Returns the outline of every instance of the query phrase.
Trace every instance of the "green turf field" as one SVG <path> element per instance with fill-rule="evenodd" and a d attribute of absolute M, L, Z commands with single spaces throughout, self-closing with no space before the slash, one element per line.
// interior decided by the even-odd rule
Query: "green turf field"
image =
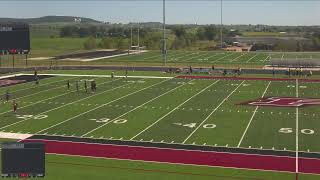
<path fill-rule="evenodd" d="M 59 76 L 41 80 L 40 85 L 36 85 L 32 82 L 13 86 L 0 88 L 0 94 L 4 94 L 8 88 L 11 95 L 19 104 L 19 108 L 16 114 L 11 111 L 11 103 L 1 102 L 0 107 L 0 133 L 38 134 L 97 138 L 105 139 L 182 144 L 192 144 L 202 146 L 213 146 L 295 151 L 295 124 L 298 119 L 300 125 L 299 134 L 299 151 L 320 153 L 320 148 L 318 143 L 320 126 L 318 106 L 314 106 L 299 108 L 297 117 L 295 113 L 297 108 L 262 107 L 239 105 L 239 103 L 264 97 L 297 97 L 320 98 L 320 83 L 276 81 L 228 80 L 209 80 L 179 79 L 152 74 L 158 78 L 148 76 L 123 78 L 118 76 L 113 80 L 108 77 L 80 77 L 76 71 L 72 76 Z M 86 93 L 83 87 L 84 81 L 94 79 L 98 85 L 97 93 Z M 81 87 L 80 92 L 76 92 L 74 83 L 79 79 Z M 71 82 L 71 89 L 67 91 L 66 84 L 67 79 Z M 95 74 L 94 71 L 87 74 Z"/>
<path fill-rule="evenodd" d="M 211 51 L 187 51 L 177 50 L 179 51 L 169 50 L 167 57 L 167 65 L 180 67 L 187 66 L 205 66 L 210 67 L 213 65 L 221 67 L 236 67 L 260 68 L 265 65 L 269 65 L 273 59 L 282 60 L 309 60 L 320 61 L 320 53 L 316 52 L 233 52 Z M 101 66 L 105 65 L 136 66 L 163 66 L 163 59 L 162 54 L 158 51 L 149 51 L 144 53 L 127 55 L 91 61 L 56 60 L 34 59 L 29 59 L 28 64 L 29 67 L 36 66 L 44 66 L 48 67 L 63 66 L 73 66 L 77 65 L 86 66 L 92 65 Z M 48 49 L 46 46 L 32 51 L 31 57 L 52 57 L 57 55 L 80 52 L 75 49 L 78 42 L 82 41 L 82 39 L 76 39 L 69 42 L 73 45 L 68 48 L 64 48 L 59 44 L 64 44 L 64 39 L 59 39 L 54 42 L 57 47 Z M 17 55 L 14 62 L 12 56 L 2 56 L 0 63 L 0 67 L 26 67 L 25 57 Z M 40 40 L 38 44 L 42 44 Z"/>
<path fill-rule="evenodd" d="M 63 76 L 44 79 L 38 87 L 31 83 L 27 83 L 0 89 L 2 95 L 8 89 L 19 104 L 19 110 L 17 114 L 11 113 L 11 103 L 1 103 L 0 116 L 0 131 L 7 132 L 71 136 L 156 142 L 193 144 L 200 145 L 269 149 L 281 150 L 295 150 L 295 133 L 283 133 L 281 128 L 295 128 L 295 108 L 256 107 L 237 104 L 264 96 L 283 97 L 296 97 L 295 82 L 219 80 L 197 80 L 169 78 L 117 78 L 113 80 L 106 77 L 79 77 L 75 76 L 69 77 Z M 320 148 L 316 144 L 319 134 L 320 124 L 316 121 L 320 114 L 314 109 L 318 107 L 303 107 L 299 113 L 299 119 L 302 129 L 300 151 L 320 152 Z M 299 85 L 299 97 L 310 97 L 315 98 L 320 96 L 319 92 L 320 84 L 316 83 L 301 83 Z M 86 93 L 83 88 L 83 80 L 95 79 L 98 85 L 98 91 L 94 93 Z M 75 92 L 74 81 L 80 80 L 81 87 L 80 92 Z M 71 82 L 71 89 L 67 91 L 66 86 L 67 79 Z"/>
<path fill-rule="evenodd" d="M 263 64 L 270 64 L 271 59 L 284 59 L 282 60 L 291 59 L 312 59 L 319 60 L 320 54 L 315 52 L 311 53 L 276 52 L 236 52 L 202 51 L 169 51 L 168 56 L 167 62 L 172 64 L 177 63 L 182 63 L 216 64 Z M 145 62 L 162 63 L 162 55 L 157 51 L 152 51 L 138 55 L 125 56 L 107 59 L 98 61 L 126 62 Z"/>

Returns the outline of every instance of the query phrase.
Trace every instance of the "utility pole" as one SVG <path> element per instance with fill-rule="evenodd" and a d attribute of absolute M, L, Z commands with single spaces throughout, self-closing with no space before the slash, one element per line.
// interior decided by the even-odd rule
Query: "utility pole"
<path fill-rule="evenodd" d="M 167 60 L 167 54 L 166 39 L 166 5 L 165 0 L 163 0 L 163 45 L 162 50 L 163 58 L 164 66 L 166 66 Z"/>
<path fill-rule="evenodd" d="M 140 23 L 138 23 L 138 40 L 137 38 L 138 44 L 138 53 L 140 53 Z"/>
<path fill-rule="evenodd" d="M 220 30 L 220 41 L 221 45 L 220 43 L 221 47 L 222 50 L 223 45 L 223 0 L 221 0 L 220 6 L 221 4 L 221 11 L 220 9 L 221 14 L 221 18 L 220 21 L 221 19 Z"/>
<path fill-rule="evenodd" d="M 131 24 L 130 30 L 130 34 L 131 38 L 130 42 L 130 46 L 129 53 L 132 49 L 133 43 L 133 32 L 132 28 L 133 28 Z"/>

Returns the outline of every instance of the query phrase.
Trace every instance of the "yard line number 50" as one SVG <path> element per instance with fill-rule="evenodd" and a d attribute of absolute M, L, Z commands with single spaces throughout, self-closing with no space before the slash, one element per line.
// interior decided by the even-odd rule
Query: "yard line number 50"
<path fill-rule="evenodd" d="M 278 131 L 281 133 L 288 134 L 290 134 L 294 132 L 293 128 L 282 128 Z M 307 135 L 311 135 L 315 133 L 315 131 L 311 129 L 302 129 L 299 131 L 303 134 Z"/>

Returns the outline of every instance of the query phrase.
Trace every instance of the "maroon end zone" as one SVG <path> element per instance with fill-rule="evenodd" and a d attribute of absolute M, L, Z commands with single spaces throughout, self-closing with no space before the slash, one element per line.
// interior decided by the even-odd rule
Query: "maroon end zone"
<path fill-rule="evenodd" d="M 25 80 L 16 80 L 4 79 L 0 79 L 0 87 L 6 86 L 10 86 L 26 82 Z"/>
<path fill-rule="evenodd" d="M 212 76 L 197 76 L 187 75 L 183 75 L 181 76 L 176 76 L 176 78 L 193 79 L 215 79 L 232 80 L 253 80 L 276 81 L 296 81 L 296 79 L 292 78 L 263 78 L 245 77 L 230 77 Z M 297 79 L 301 82 L 320 82 L 320 79 Z"/>
<path fill-rule="evenodd" d="M 181 149 L 168 148 L 158 147 L 126 145 L 122 144 L 103 144 L 97 143 L 79 142 L 79 138 L 76 142 L 70 141 L 47 139 L 30 139 L 22 140 L 25 142 L 46 142 L 46 153 L 80 156 L 104 158 L 110 158 L 128 160 L 133 160 L 151 162 L 183 164 L 194 165 L 218 167 L 231 168 L 248 169 L 257 170 L 289 172 L 295 173 L 296 170 L 295 157 L 280 155 L 266 155 L 255 153 L 248 154 L 246 153 L 222 152 L 214 151 L 208 151 Z M 320 174 L 320 159 L 315 158 L 299 157 L 299 172 L 303 173 Z"/>
<path fill-rule="evenodd" d="M 302 107 L 307 106 L 320 105 L 320 99 L 314 98 L 305 98 L 287 97 L 264 97 L 266 98 L 261 98 L 256 100 L 244 102 L 239 104 L 239 105 L 243 105 L 262 106 L 283 107 Z"/>

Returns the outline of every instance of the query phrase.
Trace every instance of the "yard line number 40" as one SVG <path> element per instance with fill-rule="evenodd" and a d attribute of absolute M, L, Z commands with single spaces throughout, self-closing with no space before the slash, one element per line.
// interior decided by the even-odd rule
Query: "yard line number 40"
<path fill-rule="evenodd" d="M 191 123 L 187 124 L 179 123 L 172 123 L 175 125 L 185 127 L 191 128 L 195 128 L 197 125 L 197 123 Z M 211 129 L 216 128 L 216 125 L 214 124 L 204 124 L 202 127 L 206 129 Z"/>

